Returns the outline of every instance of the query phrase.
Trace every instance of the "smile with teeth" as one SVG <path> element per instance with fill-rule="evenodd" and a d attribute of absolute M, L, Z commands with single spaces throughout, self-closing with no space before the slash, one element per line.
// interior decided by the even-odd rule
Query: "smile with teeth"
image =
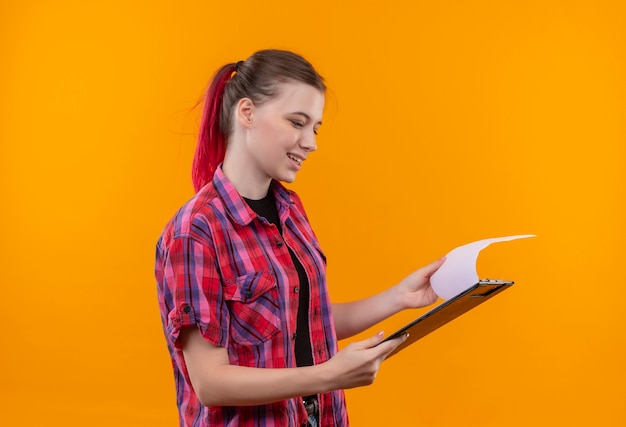
<path fill-rule="evenodd" d="M 288 157 L 299 165 L 301 165 L 302 161 L 302 159 L 298 158 L 291 154 L 287 154 Z"/>

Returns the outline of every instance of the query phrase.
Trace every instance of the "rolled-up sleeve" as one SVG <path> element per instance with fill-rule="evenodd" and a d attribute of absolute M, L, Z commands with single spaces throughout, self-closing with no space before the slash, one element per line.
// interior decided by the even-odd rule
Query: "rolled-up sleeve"
<path fill-rule="evenodd" d="M 177 237 L 172 240 L 167 247 L 163 249 L 161 264 L 162 268 L 161 275 L 162 312 L 167 339 L 173 347 L 180 351 L 179 335 L 182 328 L 190 326 L 197 327 L 205 339 L 216 346 L 226 347 L 228 343 L 229 317 L 229 312 L 224 300 L 220 278 L 216 266 L 214 253 L 211 247 L 190 237 Z"/>

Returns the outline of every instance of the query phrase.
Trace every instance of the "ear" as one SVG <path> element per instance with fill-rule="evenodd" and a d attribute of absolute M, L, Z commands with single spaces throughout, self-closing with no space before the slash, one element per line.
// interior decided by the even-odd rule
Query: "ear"
<path fill-rule="evenodd" d="M 251 125 L 255 109 L 255 106 L 252 100 L 248 98 L 243 98 L 238 101 L 235 111 L 235 116 L 236 120 L 241 126 L 248 129 Z"/>

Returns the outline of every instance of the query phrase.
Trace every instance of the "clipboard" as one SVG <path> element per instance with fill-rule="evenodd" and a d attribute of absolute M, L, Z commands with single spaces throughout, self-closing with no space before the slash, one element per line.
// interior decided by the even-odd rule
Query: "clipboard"
<path fill-rule="evenodd" d="M 392 334 L 380 343 L 397 338 L 409 332 L 409 337 L 392 352 L 387 357 L 387 359 L 445 324 L 458 317 L 512 286 L 515 282 L 511 281 L 494 280 L 484 279 L 452 298 L 440 304 Z"/>

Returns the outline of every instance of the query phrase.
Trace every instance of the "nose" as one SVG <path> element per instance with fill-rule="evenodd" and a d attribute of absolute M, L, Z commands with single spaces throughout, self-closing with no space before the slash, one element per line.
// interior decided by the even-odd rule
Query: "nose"
<path fill-rule="evenodd" d="M 302 149 L 308 152 L 312 152 L 316 150 L 317 150 L 316 137 L 315 133 L 312 132 L 310 133 L 303 134 L 299 144 Z"/>

